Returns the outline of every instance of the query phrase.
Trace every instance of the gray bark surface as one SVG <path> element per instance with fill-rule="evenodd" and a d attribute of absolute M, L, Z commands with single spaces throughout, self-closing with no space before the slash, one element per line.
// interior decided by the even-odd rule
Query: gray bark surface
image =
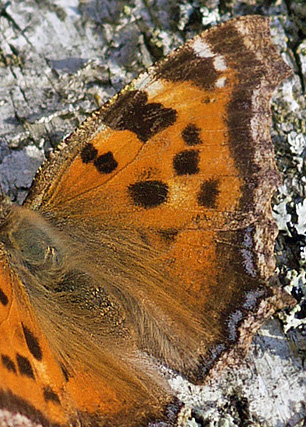
<path fill-rule="evenodd" d="M 90 113 L 129 82 L 148 66 L 203 29 L 232 17 L 254 13 L 270 16 L 273 39 L 283 57 L 294 70 L 294 76 L 280 87 L 274 98 L 272 136 L 275 143 L 278 165 L 284 177 L 284 182 L 275 198 L 274 212 L 281 232 L 276 247 L 279 275 L 283 285 L 298 298 L 299 305 L 291 310 L 286 310 L 263 326 L 255 337 L 245 362 L 236 369 L 229 368 L 217 379 L 204 387 L 196 387 L 177 377 L 173 377 L 171 385 L 185 405 L 181 411 L 179 426 L 245 426 L 288 427 L 306 425 L 306 377 L 304 363 L 306 355 L 306 288 L 305 284 L 306 234 L 305 168 L 306 136 L 305 90 L 306 78 L 306 6 L 304 0 L 296 1 L 210 0 L 206 1 L 136 0 L 125 2 L 118 0 L 59 0 L 55 1 L 13 0 L 9 2 L 0 1 L 0 178 L 3 189 L 15 201 L 21 203 L 26 195 L 36 171 L 46 155 Z M 27 425 L 25 420 L 11 418 L 11 425 Z"/>

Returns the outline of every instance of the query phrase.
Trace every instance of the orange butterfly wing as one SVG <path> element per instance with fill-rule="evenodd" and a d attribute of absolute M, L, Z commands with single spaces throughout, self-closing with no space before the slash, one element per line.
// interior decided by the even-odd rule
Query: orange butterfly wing
<path fill-rule="evenodd" d="M 273 249 L 275 229 L 270 210 L 270 199 L 278 180 L 269 133 L 270 117 L 269 102 L 272 91 L 289 72 L 270 43 L 268 20 L 258 17 L 244 17 L 203 33 L 141 76 L 79 127 L 64 143 L 52 159 L 43 166 L 24 205 L 44 217 L 39 220 L 35 212 L 27 227 L 32 230 L 36 223 L 45 248 L 40 270 L 34 262 L 36 254 L 32 250 L 24 231 L 16 239 L 17 246 L 24 242 L 30 253 L 29 276 L 37 285 L 34 290 L 25 283 L 28 296 L 17 279 L 12 279 L 6 292 L 17 292 L 30 299 L 19 304 L 8 325 L 8 331 L 20 328 L 20 324 L 37 325 L 36 314 L 41 329 L 31 328 L 31 334 L 42 337 L 42 347 L 46 353 L 46 371 L 54 385 L 51 391 L 65 403 L 62 410 L 52 412 L 43 398 L 31 403 L 53 422 L 62 422 L 64 416 L 74 419 L 76 409 L 95 417 L 102 426 L 112 419 L 113 425 L 134 425 L 162 415 L 161 407 L 168 400 L 160 386 L 162 378 L 153 379 L 148 356 L 153 356 L 195 382 L 201 383 L 209 371 L 215 370 L 240 347 L 246 347 L 255 329 L 273 310 L 271 300 L 280 303 L 267 283 L 273 272 Z M 6 388 L 23 397 L 18 380 L 9 372 L 12 379 L 5 379 Z M 23 332 L 23 348 L 31 365 L 37 366 Z M 32 317 L 26 321 L 17 317 L 27 307 Z M 72 377 L 66 382 L 60 364 Z M 39 374 L 40 394 L 44 388 L 43 376 Z M 13 351 L 7 356 L 16 364 Z"/>

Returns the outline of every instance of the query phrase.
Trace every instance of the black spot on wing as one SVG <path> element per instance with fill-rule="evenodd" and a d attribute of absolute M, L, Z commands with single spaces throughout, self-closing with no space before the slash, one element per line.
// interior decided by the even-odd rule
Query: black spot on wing
<path fill-rule="evenodd" d="M 220 74 L 215 68 L 213 62 L 214 58 L 200 58 L 195 55 L 191 48 L 186 48 L 186 46 L 182 49 L 177 51 L 174 55 L 169 57 L 165 61 L 158 65 L 156 70 L 157 78 L 165 79 L 169 81 L 177 82 L 184 81 L 189 81 L 206 90 L 214 90 L 216 81 L 219 78 Z"/>
<path fill-rule="evenodd" d="M 133 184 L 128 187 L 129 193 L 132 198 L 135 205 L 140 206 L 146 208 L 151 208 L 156 207 L 166 202 L 168 194 L 168 187 L 165 183 L 155 180 L 150 181 L 140 181 Z"/>
<path fill-rule="evenodd" d="M 44 400 L 47 402 L 51 401 L 52 403 L 56 404 L 60 404 L 60 400 L 58 395 L 49 387 L 45 387 L 43 391 Z"/>
<path fill-rule="evenodd" d="M 201 187 L 198 196 L 198 201 L 199 205 L 204 207 L 207 208 L 215 208 L 216 206 L 217 199 L 220 192 L 219 188 L 219 184 L 218 180 L 210 179 L 201 184 Z"/>
<path fill-rule="evenodd" d="M 0 303 L 4 306 L 6 306 L 8 303 L 8 298 L 6 294 L 5 294 L 1 288 L 0 289 Z"/>
<path fill-rule="evenodd" d="M 182 132 L 182 137 L 186 144 L 190 146 L 192 146 L 197 145 L 202 143 L 200 136 L 200 131 L 202 130 L 195 125 L 193 124 L 188 124 L 184 129 Z"/>
<path fill-rule="evenodd" d="M 17 359 L 17 363 L 20 374 L 29 378 L 35 379 L 34 373 L 31 365 L 29 361 L 26 357 L 24 357 L 19 354 L 18 353 L 16 357 Z"/>
<path fill-rule="evenodd" d="M 120 130 L 130 130 L 136 134 L 140 141 L 145 142 L 154 135 L 166 129 L 174 124 L 176 120 L 177 112 L 171 108 L 166 108 L 160 103 L 147 103 L 147 95 L 144 91 L 129 91 L 120 95 L 115 103 L 111 104 L 105 114 L 103 122 L 113 129 Z"/>
<path fill-rule="evenodd" d="M 42 359 L 42 353 L 40 345 L 38 340 L 28 328 L 22 324 L 22 326 L 26 342 L 29 350 L 34 357 L 39 361 L 43 360 Z"/>
<path fill-rule="evenodd" d="M 95 160 L 98 154 L 98 150 L 90 143 L 87 143 L 83 148 L 81 152 L 81 158 L 83 162 L 83 163 L 87 164 Z"/>
<path fill-rule="evenodd" d="M 101 173 L 107 174 L 112 172 L 117 168 L 118 164 L 118 163 L 114 158 L 112 152 L 108 151 L 110 152 L 104 153 L 106 154 L 101 155 L 94 160 L 94 164 L 98 171 Z"/>
<path fill-rule="evenodd" d="M 118 166 L 118 162 L 115 160 L 112 152 L 108 152 L 98 156 L 98 151 L 91 143 L 87 143 L 83 148 L 81 152 L 81 158 L 84 164 L 88 164 L 92 161 L 98 172 L 106 174 L 113 172 Z"/>
<path fill-rule="evenodd" d="M 1 354 L 1 360 L 4 367 L 10 372 L 12 372 L 16 374 L 17 372 L 15 364 L 11 358 L 9 356 Z"/>
<path fill-rule="evenodd" d="M 186 150 L 179 153 L 174 157 L 173 161 L 173 165 L 177 175 L 190 175 L 195 174 L 199 172 L 199 162 L 200 158 L 199 156 L 199 152 L 195 150 Z"/>

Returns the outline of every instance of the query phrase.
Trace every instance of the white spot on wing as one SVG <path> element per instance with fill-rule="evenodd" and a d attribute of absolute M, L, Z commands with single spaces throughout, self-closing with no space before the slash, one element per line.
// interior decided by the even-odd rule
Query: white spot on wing
<path fill-rule="evenodd" d="M 198 57 L 203 58 L 207 58 L 214 57 L 214 55 L 210 48 L 208 44 L 204 42 L 201 38 L 196 38 L 192 44 L 192 49 L 193 47 L 194 52 Z"/>
<path fill-rule="evenodd" d="M 226 78 L 224 77 L 219 78 L 216 82 L 216 87 L 220 88 L 224 87 L 226 82 Z"/>
<path fill-rule="evenodd" d="M 163 80 L 153 80 L 151 75 L 147 73 L 143 73 L 134 83 L 134 85 L 133 89 L 136 90 L 145 91 L 148 95 L 149 98 L 151 98 L 158 94 L 162 92 L 164 88 L 162 81 Z"/>
<path fill-rule="evenodd" d="M 200 58 L 214 58 L 214 66 L 217 71 L 225 71 L 227 68 L 227 66 L 224 59 L 221 55 L 215 55 L 207 43 L 204 42 L 201 38 L 197 38 L 191 45 L 196 56 Z"/>
<path fill-rule="evenodd" d="M 154 80 L 156 81 L 152 81 L 145 90 L 147 93 L 149 98 L 151 98 L 159 94 L 163 91 L 164 87 L 162 81 L 160 80 Z"/>
<path fill-rule="evenodd" d="M 220 55 L 219 55 L 215 57 L 214 62 L 214 66 L 217 71 L 225 71 L 227 67 L 223 57 Z"/>

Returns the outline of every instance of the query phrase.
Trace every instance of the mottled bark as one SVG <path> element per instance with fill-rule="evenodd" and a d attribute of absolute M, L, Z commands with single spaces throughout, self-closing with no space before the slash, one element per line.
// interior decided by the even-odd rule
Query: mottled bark
<path fill-rule="evenodd" d="M 3 189 L 14 200 L 21 203 L 28 191 L 34 174 L 46 155 L 92 111 L 120 89 L 146 67 L 206 27 L 234 16 L 257 13 L 271 17 L 273 38 L 284 58 L 293 68 L 294 76 L 280 87 L 273 101 L 274 122 L 272 134 L 275 145 L 279 168 L 284 177 L 284 183 L 275 199 L 274 211 L 280 230 L 276 251 L 281 282 L 298 297 L 299 304 L 295 309 L 280 314 L 281 322 L 278 318 L 270 321 L 256 335 L 245 363 L 238 369 L 228 369 L 216 382 L 204 387 L 195 387 L 178 378 L 173 378 L 172 385 L 187 406 L 181 412 L 182 426 L 246 426 L 252 425 L 278 427 L 305 425 L 306 377 L 303 363 L 306 352 L 305 336 L 306 298 L 305 280 L 306 238 L 305 166 L 306 134 L 305 90 L 306 74 L 306 10 L 304 1 L 259 1 L 217 0 L 181 2 L 170 0 L 140 1 L 134 0 L 127 3 L 119 0 L 61 0 L 55 1 L 13 0 L 9 2 L 0 1 L 0 76 L 0 178 Z"/>

